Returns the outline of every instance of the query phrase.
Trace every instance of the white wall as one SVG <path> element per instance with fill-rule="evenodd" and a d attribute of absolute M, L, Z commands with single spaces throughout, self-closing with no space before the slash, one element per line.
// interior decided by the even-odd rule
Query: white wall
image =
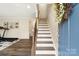
<path fill-rule="evenodd" d="M 47 4 L 39 4 L 39 17 L 42 18 L 46 18 L 47 16 Z"/>
<path fill-rule="evenodd" d="M 49 6 L 48 4 L 48 20 L 50 27 L 50 28 L 52 35 L 52 39 L 55 45 L 57 51 L 58 47 L 58 23 L 56 21 L 56 12 L 54 4 L 50 4 Z"/>
<path fill-rule="evenodd" d="M 3 3 L 5 4 L 0 4 L 0 27 L 2 25 L 3 27 L 4 22 L 8 22 L 10 26 L 11 25 L 13 24 L 11 23 L 15 23 L 18 22 L 19 24 L 19 28 L 15 28 L 11 29 L 6 32 L 5 37 L 16 38 L 25 39 L 29 39 L 29 32 L 30 34 L 29 27 L 29 19 L 35 18 L 36 17 L 35 10 L 36 10 L 35 7 L 36 9 L 35 4 L 13 4 L 15 3 L 11 4 L 9 4 Z M 4 31 L 0 30 L 0 34 L 3 35 L 1 33 Z M 27 8 L 27 5 L 30 5 L 30 8 Z M 15 25 L 12 26 L 15 27 Z"/>
<path fill-rule="evenodd" d="M 29 39 L 29 20 L 24 18 L 18 18 L 18 17 L 6 17 L 6 18 L 2 17 L 2 19 L 0 18 L 0 24 L 2 24 L 2 26 L 4 26 L 4 22 L 8 22 L 9 23 L 9 26 L 12 25 L 13 27 L 12 29 L 9 27 L 9 30 L 6 32 L 5 37 L 9 37 L 9 38 L 20 38 L 20 39 Z M 19 23 L 19 27 L 18 28 L 15 28 L 15 24 L 17 22 Z M 3 33 L 3 31 L 0 31 L 1 32 Z M 3 18 L 4 18 L 4 19 Z M 3 20 L 2 20 L 3 19 Z M 1 35 L 2 35 L 2 34 Z"/>

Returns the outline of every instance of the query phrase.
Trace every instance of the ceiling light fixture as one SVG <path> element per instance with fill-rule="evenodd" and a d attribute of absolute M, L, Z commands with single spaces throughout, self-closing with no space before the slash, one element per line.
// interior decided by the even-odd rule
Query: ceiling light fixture
<path fill-rule="evenodd" d="M 27 8 L 30 8 L 30 5 L 27 5 Z"/>

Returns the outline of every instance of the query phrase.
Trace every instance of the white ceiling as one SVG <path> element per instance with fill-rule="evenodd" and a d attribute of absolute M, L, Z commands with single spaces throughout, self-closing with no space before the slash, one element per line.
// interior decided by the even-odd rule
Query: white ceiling
<path fill-rule="evenodd" d="M 0 3 L 0 16 L 6 16 L 19 17 L 35 17 L 35 9 L 36 11 L 35 7 L 36 9 L 35 4 L 26 4 L 22 3 L 24 4 L 20 3 L 22 4 L 18 3 Z M 29 7 L 31 8 L 27 8 L 27 5 L 31 6 Z"/>

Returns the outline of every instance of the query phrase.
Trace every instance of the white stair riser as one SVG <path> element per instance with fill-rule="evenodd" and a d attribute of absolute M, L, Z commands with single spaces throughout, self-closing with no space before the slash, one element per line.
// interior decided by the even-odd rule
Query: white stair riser
<path fill-rule="evenodd" d="M 46 30 L 50 31 L 50 29 L 46 29 L 43 28 L 39 29 L 38 28 L 38 32 L 40 30 Z"/>
<path fill-rule="evenodd" d="M 37 41 L 53 41 L 50 39 L 37 39 Z"/>
<path fill-rule="evenodd" d="M 41 25 L 49 25 L 46 23 L 40 23 L 42 24 L 38 24 Z"/>
<path fill-rule="evenodd" d="M 40 30 L 43 31 L 41 30 L 45 31 L 43 30 L 50 31 L 50 29 L 38 29 L 38 31 Z"/>
<path fill-rule="evenodd" d="M 38 31 L 38 33 L 50 33 L 50 31 Z"/>
<path fill-rule="evenodd" d="M 49 26 L 38 26 L 38 28 L 49 28 Z"/>
<path fill-rule="evenodd" d="M 38 27 L 38 29 L 49 29 L 50 31 L 49 27 Z"/>
<path fill-rule="evenodd" d="M 54 47 L 53 44 L 36 44 L 36 47 Z"/>
<path fill-rule="evenodd" d="M 41 50 L 37 50 L 36 53 L 37 54 L 55 54 L 55 51 L 50 51 L 46 50 L 42 51 Z"/>
<path fill-rule="evenodd" d="M 51 37 L 51 34 L 38 34 L 37 37 Z"/>
<path fill-rule="evenodd" d="M 52 37 L 50 35 L 48 36 L 39 35 L 36 37 Z"/>

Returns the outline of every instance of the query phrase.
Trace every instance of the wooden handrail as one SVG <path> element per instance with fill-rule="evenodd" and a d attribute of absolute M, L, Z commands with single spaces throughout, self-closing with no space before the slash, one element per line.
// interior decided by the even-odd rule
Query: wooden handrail
<path fill-rule="evenodd" d="M 36 47 L 35 47 L 37 34 L 38 24 L 38 19 L 36 19 L 34 27 L 33 35 L 32 40 L 32 46 L 31 55 L 34 56 L 35 55 L 35 51 Z"/>
<path fill-rule="evenodd" d="M 34 56 L 35 56 L 36 45 L 34 44 L 36 44 L 36 40 L 37 36 L 38 25 L 39 13 L 39 4 L 37 4 L 36 7 L 37 13 L 36 20 L 34 26 L 34 28 L 32 40 L 32 48 L 31 55 Z"/>

